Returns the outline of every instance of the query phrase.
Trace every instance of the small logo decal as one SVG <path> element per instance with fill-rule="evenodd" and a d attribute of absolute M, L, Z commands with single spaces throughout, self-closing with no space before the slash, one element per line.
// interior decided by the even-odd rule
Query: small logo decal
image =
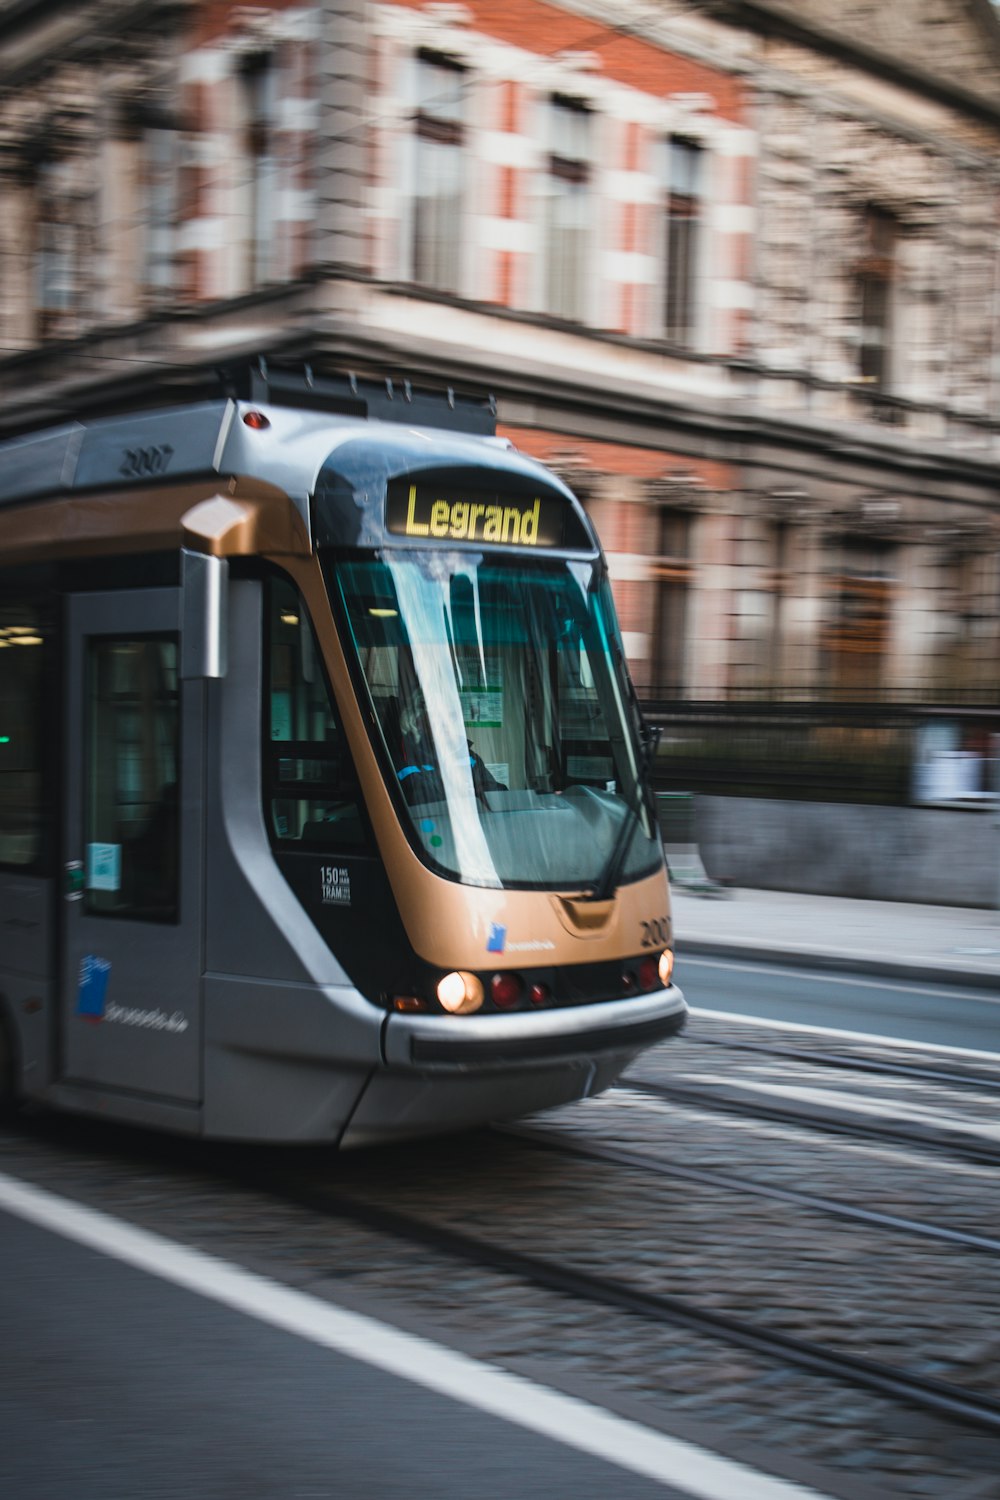
<path fill-rule="evenodd" d="M 104 1015 L 108 981 L 111 968 L 111 962 L 90 953 L 81 958 L 76 1009 L 77 1014 L 93 1020 L 101 1020 Z"/>
<path fill-rule="evenodd" d="M 506 926 L 491 922 L 487 944 L 487 952 L 503 953 L 505 947 L 507 930 Z"/>

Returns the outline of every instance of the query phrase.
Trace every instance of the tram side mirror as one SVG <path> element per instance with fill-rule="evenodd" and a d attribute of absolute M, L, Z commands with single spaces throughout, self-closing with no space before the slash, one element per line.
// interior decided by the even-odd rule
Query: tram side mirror
<path fill-rule="evenodd" d="M 227 669 L 227 605 L 228 563 L 226 559 L 181 549 L 181 678 L 223 678 Z"/>

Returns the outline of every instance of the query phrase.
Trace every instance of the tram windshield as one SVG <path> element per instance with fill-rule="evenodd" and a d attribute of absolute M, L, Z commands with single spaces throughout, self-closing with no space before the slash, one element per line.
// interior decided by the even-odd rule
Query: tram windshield
<path fill-rule="evenodd" d="M 371 702 L 419 849 L 430 863 L 466 883 L 498 887 L 595 888 L 609 879 L 631 881 L 655 868 L 660 856 L 659 840 L 643 789 L 642 752 L 630 703 L 610 589 L 598 566 L 590 562 L 510 559 L 469 553 L 407 551 L 372 559 L 331 561 L 332 580 L 343 602 Z"/>

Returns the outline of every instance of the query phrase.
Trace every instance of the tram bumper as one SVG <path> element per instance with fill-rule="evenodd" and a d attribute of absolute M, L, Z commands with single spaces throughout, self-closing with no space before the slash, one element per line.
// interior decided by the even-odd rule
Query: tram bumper
<path fill-rule="evenodd" d="M 467 1017 L 391 1014 L 385 1023 L 383 1044 L 384 1068 L 372 1076 L 354 1111 L 340 1144 L 348 1147 L 444 1131 L 516 1117 L 597 1094 L 611 1085 L 638 1052 L 681 1031 L 687 1017 L 687 1006 L 680 988 L 673 986 L 650 995 L 544 1011 Z"/>

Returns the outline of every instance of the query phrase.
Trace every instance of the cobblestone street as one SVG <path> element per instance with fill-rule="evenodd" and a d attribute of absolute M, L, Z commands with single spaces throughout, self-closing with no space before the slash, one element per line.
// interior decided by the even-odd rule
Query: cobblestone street
<path fill-rule="evenodd" d="M 668 1320 L 652 1320 L 546 1287 L 418 1235 L 351 1217 L 352 1206 L 411 1217 L 418 1225 L 458 1231 L 489 1250 L 499 1246 L 809 1340 L 992 1397 L 1000 1385 L 1000 1282 L 995 1254 L 740 1191 L 733 1178 L 988 1237 L 1000 1221 L 995 1171 L 936 1150 L 832 1136 L 822 1130 L 667 1104 L 625 1083 L 601 1098 L 539 1117 L 536 1125 L 571 1145 L 628 1150 L 650 1167 L 590 1160 L 498 1132 L 341 1157 L 198 1146 L 42 1116 L 1 1137 L 0 1168 L 309 1290 L 634 1415 L 652 1426 L 691 1436 L 849 1500 L 887 1494 L 981 1500 L 1000 1495 L 1000 1440 L 994 1435 Z M 794 1082 L 892 1106 L 901 1096 L 992 1136 L 988 1075 L 974 1085 L 923 1084 L 748 1053 L 725 1022 L 701 1021 L 687 1038 L 647 1056 L 635 1073 L 680 1084 L 719 1079 L 725 1086 Z M 787 1048 L 801 1043 L 778 1028 L 753 1034 L 756 1043 Z M 703 1182 L 669 1176 L 671 1165 L 706 1171 Z"/>

